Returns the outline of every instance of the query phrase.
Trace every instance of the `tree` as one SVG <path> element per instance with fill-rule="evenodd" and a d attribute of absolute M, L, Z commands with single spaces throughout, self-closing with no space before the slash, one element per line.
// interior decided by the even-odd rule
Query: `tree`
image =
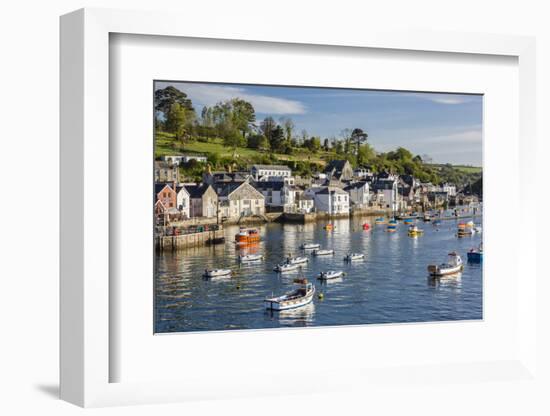
<path fill-rule="evenodd" d="M 295 126 L 291 118 L 281 118 L 280 121 L 283 127 L 285 133 L 285 137 L 286 139 L 289 143 L 292 141 L 293 133 Z"/>
<path fill-rule="evenodd" d="M 175 135 L 176 140 L 181 140 L 183 144 L 185 138 L 190 134 L 190 128 L 194 119 L 194 114 L 184 107 L 178 103 L 173 103 L 169 110 L 167 114 L 166 125 L 167 130 Z"/>
<path fill-rule="evenodd" d="M 285 150 L 285 137 L 283 128 L 281 126 L 277 125 L 271 132 L 271 136 L 270 145 L 272 150 L 275 151 L 284 152 Z"/>
<path fill-rule="evenodd" d="M 272 135 L 274 130 L 276 126 L 276 123 L 272 117 L 266 117 L 260 124 L 260 129 L 263 134 L 268 140 L 271 144 L 272 139 Z"/>
<path fill-rule="evenodd" d="M 323 147 L 325 151 L 329 151 L 329 140 L 330 139 L 326 138 L 325 137 Z"/>
<path fill-rule="evenodd" d="M 230 101 L 230 105 L 232 117 L 232 122 L 235 128 L 236 128 L 241 132 L 243 139 L 246 135 L 250 130 L 252 124 L 256 121 L 255 112 L 254 108 L 251 103 L 241 99 L 236 98 Z"/>
<path fill-rule="evenodd" d="M 343 144 L 341 140 L 336 140 L 334 145 L 334 149 L 337 155 L 341 155 L 344 154 L 344 148 Z"/>
<path fill-rule="evenodd" d="M 241 133 L 237 129 L 233 129 L 232 131 L 227 132 L 224 138 L 224 145 L 233 149 L 233 156 L 235 159 L 236 155 L 236 151 L 237 147 L 241 147 L 245 145 L 245 140 Z"/>
<path fill-rule="evenodd" d="M 156 90 L 154 96 L 154 107 L 157 112 L 161 112 L 164 116 L 166 118 L 173 104 L 177 103 L 187 110 L 188 110 L 194 113 L 195 111 L 192 105 L 192 101 L 188 98 L 186 94 L 173 86 L 169 86 L 163 89 Z"/>
<path fill-rule="evenodd" d="M 364 143 L 366 143 L 368 136 L 368 134 L 361 129 L 359 128 L 355 128 L 351 133 L 350 137 L 350 141 L 355 144 L 355 151 L 358 165 L 359 165 L 364 161 L 361 159 L 360 150 L 360 146 Z"/>

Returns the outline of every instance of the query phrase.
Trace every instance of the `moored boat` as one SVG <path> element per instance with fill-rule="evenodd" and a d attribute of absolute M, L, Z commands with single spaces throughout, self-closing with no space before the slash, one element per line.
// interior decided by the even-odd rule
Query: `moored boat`
<path fill-rule="evenodd" d="M 375 219 L 375 224 L 378 225 L 382 225 L 386 224 L 386 221 L 384 217 L 379 217 Z"/>
<path fill-rule="evenodd" d="M 363 230 L 368 231 L 370 228 L 370 224 L 368 223 L 364 223 L 362 226 Z"/>
<path fill-rule="evenodd" d="M 412 218 L 407 218 L 403 220 L 403 223 L 406 225 L 413 225 L 414 223 L 414 219 Z"/>
<path fill-rule="evenodd" d="M 431 216 L 429 212 L 425 212 L 423 216 L 423 221 L 426 222 L 430 222 L 431 220 Z"/>
<path fill-rule="evenodd" d="M 306 250 L 316 249 L 320 248 L 320 244 L 318 243 L 303 243 L 300 247 L 301 249 Z"/>
<path fill-rule="evenodd" d="M 457 235 L 459 238 L 464 237 L 472 236 L 474 233 L 474 232 L 473 228 L 464 223 L 460 223 L 458 224 Z"/>
<path fill-rule="evenodd" d="M 214 269 L 210 270 L 206 269 L 204 275 L 204 277 L 210 277 L 208 278 L 219 277 L 231 277 L 232 271 L 229 269 Z"/>
<path fill-rule="evenodd" d="M 238 245 L 245 245 L 259 243 L 260 241 L 260 235 L 258 229 L 249 229 L 241 228 L 239 232 L 235 236 L 235 243 Z"/>
<path fill-rule="evenodd" d="M 302 257 L 298 256 L 299 257 L 287 257 L 286 260 L 286 264 L 301 264 L 306 263 L 310 260 L 306 257 Z"/>
<path fill-rule="evenodd" d="M 421 229 L 420 229 L 415 225 L 414 225 L 410 227 L 409 226 L 408 235 L 412 237 L 416 237 L 422 235 L 423 235 L 424 231 Z"/>
<path fill-rule="evenodd" d="M 328 271 L 324 272 L 321 272 L 319 275 L 318 279 L 323 280 L 329 280 L 339 278 L 345 275 L 346 274 L 342 271 Z"/>
<path fill-rule="evenodd" d="M 443 263 L 439 265 L 429 265 L 427 269 L 431 276 L 441 276 L 448 275 L 460 272 L 463 267 L 462 259 L 456 252 L 452 252 L 448 254 L 448 263 Z"/>
<path fill-rule="evenodd" d="M 483 248 L 481 243 L 477 249 L 473 248 L 467 253 L 467 260 L 470 262 L 477 263 L 482 262 L 483 258 Z"/>
<path fill-rule="evenodd" d="M 398 224 L 396 220 L 394 219 L 393 219 L 389 221 L 387 227 L 387 232 L 396 232 L 397 230 L 397 224 Z"/>
<path fill-rule="evenodd" d="M 239 258 L 240 262 L 251 262 L 262 261 L 263 259 L 263 255 L 257 254 L 251 254 L 247 255 L 243 255 L 239 256 Z"/>
<path fill-rule="evenodd" d="M 326 224 L 323 228 L 328 231 L 330 231 L 334 230 L 335 226 L 333 224 L 329 223 L 327 224 Z"/>
<path fill-rule="evenodd" d="M 330 249 L 318 249 L 317 251 L 316 249 L 313 253 L 314 256 L 323 256 L 334 255 L 334 250 Z"/>
<path fill-rule="evenodd" d="M 300 264 L 293 264 L 283 263 L 285 264 L 280 264 L 276 266 L 275 265 L 274 271 L 281 273 L 283 273 L 298 270 L 303 266 Z"/>
<path fill-rule="evenodd" d="M 315 288 L 312 283 L 308 282 L 308 280 L 304 278 L 300 278 L 293 281 L 301 287 L 293 291 L 277 297 L 265 298 L 264 303 L 265 308 L 278 311 L 296 308 L 309 304 L 313 299 L 315 292 Z"/>
<path fill-rule="evenodd" d="M 362 253 L 348 253 L 344 258 L 344 260 L 349 262 L 352 261 L 363 259 L 364 259 L 365 255 Z"/>

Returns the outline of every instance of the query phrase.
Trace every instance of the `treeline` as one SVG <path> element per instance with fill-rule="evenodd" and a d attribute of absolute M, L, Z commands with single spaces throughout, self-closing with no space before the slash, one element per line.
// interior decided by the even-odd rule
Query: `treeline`
<path fill-rule="evenodd" d="M 215 154 L 209 154 L 209 161 L 213 167 L 228 166 L 235 168 L 245 167 L 246 161 L 235 157 L 237 148 L 251 148 L 259 153 L 248 162 L 259 163 L 287 163 L 299 175 L 312 174 L 323 170 L 322 164 L 311 162 L 309 155 L 315 155 L 326 162 L 337 159 L 346 159 L 355 167 L 367 167 L 375 172 L 387 171 L 392 173 L 413 175 L 421 181 L 437 184 L 448 182 L 463 186 L 477 180 L 481 176 L 462 172 L 450 165 L 432 165 L 429 157 L 412 154 L 409 150 L 401 147 L 389 152 L 377 152 L 368 142 L 368 134 L 360 128 L 343 129 L 338 137 L 323 138 L 311 135 L 304 129 L 298 133 L 292 118 L 284 117 L 277 120 L 269 116 L 258 122 L 254 107 L 249 101 L 238 98 L 219 102 L 211 107 L 204 106 L 199 117 L 192 103 L 185 93 L 172 86 L 155 91 L 155 131 L 171 133 L 182 149 L 190 141 L 202 141 L 207 142 L 221 139 L 226 147 L 233 149 L 233 157 L 228 160 L 222 160 Z M 302 160 L 287 162 L 277 160 L 275 154 L 300 155 Z M 200 167 L 190 166 L 194 171 Z"/>

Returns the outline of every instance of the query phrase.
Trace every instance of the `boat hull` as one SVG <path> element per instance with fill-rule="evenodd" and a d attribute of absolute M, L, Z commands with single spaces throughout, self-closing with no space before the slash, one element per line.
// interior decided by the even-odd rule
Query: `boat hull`
<path fill-rule="evenodd" d="M 264 302 L 265 309 L 277 311 L 287 310 L 294 309 L 307 305 L 312 302 L 315 291 L 315 286 L 309 293 L 302 297 L 297 299 L 278 301 L 275 299 L 265 299 Z"/>
<path fill-rule="evenodd" d="M 483 254 L 478 252 L 471 252 L 467 253 L 467 260 L 470 262 L 482 262 L 483 258 Z"/>
<path fill-rule="evenodd" d="M 428 266 L 428 271 L 430 275 L 435 277 L 449 275 L 458 273 L 462 270 L 463 266 L 462 265 L 451 267 L 447 267 L 443 268 L 439 266 L 434 266 L 430 265 L 432 266 Z"/>

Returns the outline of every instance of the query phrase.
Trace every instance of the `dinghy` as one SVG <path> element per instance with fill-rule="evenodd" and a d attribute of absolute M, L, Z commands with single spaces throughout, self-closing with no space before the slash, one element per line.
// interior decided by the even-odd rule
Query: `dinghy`
<path fill-rule="evenodd" d="M 301 245 L 301 249 L 306 250 L 316 249 L 320 248 L 320 244 L 316 243 L 305 243 Z"/>
<path fill-rule="evenodd" d="M 344 260 L 349 262 L 351 261 L 364 259 L 365 255 L 362 253 L 348 253 L 344 258 Z"/>
<path fill-rule="evenodd" d="M 470 262 L 474 263 L 478 263 L 482 262 L 483 258 L 483 247 L 481 243 L 477 249 L 473 248 L 467 253 L 467 260 Z"/>
<path fill-rule="evenodd" d="M 228 269 L 216 269 L 210 270 L 206 269 L 204 275 L 204 277 L 212 278 L 215 277 L 231 277 L 232 270 Z"/>
<path fill-rule="evenodd" d="M 298 256 L 300 257 L 287 257 L 286 260 L 286 264 L 301 264 L 306 263 L 310 260 L 306 257 L 302 257 Z"/>
<path fill-rule="evenodd" d="M 423 235 L 424 231 L 423 230 L 418 228 L 416 225 L 412 225 L 414 226 L 409 227 L 408 234 L 410 237 L 415 237 Z"/>
<path fill-rule="evenodd" d="M 300 269 L 301 269 L 302 265 L 300 264 L 290 264 L 286 263 L 284 264 L 280 264 L 276 266 L 275 265 L 274 271 L 281 273 L 293 271 Z"/>
<path fill-rule="evenodd" d="M 329 280 L 339 278 L 345 275 L 346 274 L 342 271 L 329 271 L 325 272 L 321 272 L 318 278 L 318 279 L 323 280 Z"/>
<path fill-rule="evenodd" d="M 278 297 L 264 298 L 264 308 L 277 311 L 292 309 L 307 305 L 312 301 L 315 293 L 315 287 L 304 278 L 294 280 L 295 283 L 301 286 L 297 289 Z"/>
<path fill-rule="evenodd" d="M 247 255 L 241 255 L 239 258 L 240 262 L 244 262 L 242 263 L 249 262 L 253 262 L 262 261 L 263 259 L 263 255 L 257 254 L 251 254 Z"/>
<path fill-rule="evenodd" d="M 314 256 L 323 256 L 334 255 L 334 250 L 330 249 L 318 249 L 317 251 L 316 249 L 313 253 Z"/>
<path fill-rule="evenodd" d="M 431 276 L 441 276 L 448 275 L 460 272 L 463 267 L 462 259 L 456 252 L 452 252 L 448 254 L 449 259 L 447 263 L 445 263 L 438 265 L 428 265 L 428 271 Z"/>

